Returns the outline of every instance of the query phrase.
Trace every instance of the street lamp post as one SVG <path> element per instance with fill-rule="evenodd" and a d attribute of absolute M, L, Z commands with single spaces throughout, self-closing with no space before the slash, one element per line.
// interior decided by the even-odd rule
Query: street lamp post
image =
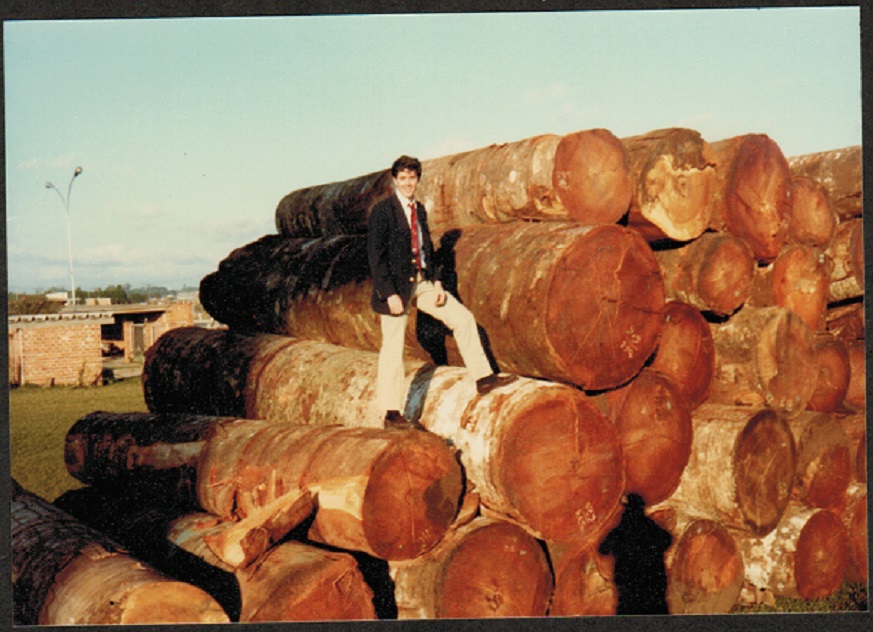
<path fill-rule="evenodd" d="M 69 265 L 71 281 L 71 287 L 73 311 L 76 312 L 76 294 L 73 261 L 70 212 L 70 198 L 73 181 L 81 174 L 83 170 L 81 166 L 77 166 L 74 171 L 69 183 L 66 198 L 51 181 L 46 181 L 45 186 L 48 189 L 54 189 L 64 205 L 66 213 L 67 233 Z"/>

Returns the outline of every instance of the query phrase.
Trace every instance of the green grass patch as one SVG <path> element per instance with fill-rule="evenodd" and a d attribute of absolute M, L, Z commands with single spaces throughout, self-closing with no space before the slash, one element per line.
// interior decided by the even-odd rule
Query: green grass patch
<path fill-rule="evenodd" d="M 84 486 L 68 474 L 64 461 L 64 446 L 67 432 L 76 421 L 89 413 L 97 411 L 118 412 L 147 412 L 140 378 L 130 378 L 100 387 L 25 387 L 9 391 L 10 415 L 10 460 L 12 476 L 27 490 L 51 502 L 65 491 Z"/>

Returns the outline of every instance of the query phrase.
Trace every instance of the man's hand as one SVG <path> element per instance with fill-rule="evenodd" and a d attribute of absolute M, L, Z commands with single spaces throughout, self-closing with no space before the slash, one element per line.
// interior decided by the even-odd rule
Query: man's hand
<path fill-rule="evenodd" d="M 441 281 L 435 281 L 434 286 L 437 292 L 435 300 L 435 304 L 439 307 L 445 305 L 447 299 L 447 295 L 442 285 Z"/>
<path fill-rule="evenodd" d="M 402 300 L 398 294 L 393 294 L 387 298 L 387 303 L 389 310 L 392 315 L 398 315 L 402 314 L 404 310 Z"/>

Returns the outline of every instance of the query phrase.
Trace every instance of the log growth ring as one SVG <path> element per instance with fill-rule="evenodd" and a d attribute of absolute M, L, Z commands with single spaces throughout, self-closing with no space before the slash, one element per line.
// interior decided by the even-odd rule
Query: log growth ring
<path fill-rule="evenodd" d="M 565 252 L 555 269 L 549 290 L 546 315 L 547 336 L 573 382 L 589 391 L 617 387 L 638 372 L 657 346 L 662 326 L 665 300 L 664 286 L 658 263 L 646 241 L 634 231 L 620 226 L 594 226 L 585 237 L 577 240 Z"/>
<path fill-rule="evenodd" d="M 755 414 L 737 436 L 734 452 L 733 476 L 737 505 L 746 524 L 755 535 L 764 535 L 776 527 L 791 498 L 796 467 L 796 446 L 788 424 L 771 410 L 762 410 Z"/>
<path fill-rule="evenodd" d="M 607 521 L 618 507 L 625 484 L 624 461 L 618 434 L 613 425 L 582 393 L 555 389 L 554 396 L 526 400 L 513 416 L 518 420 L 504 432 L 494 462 L 500 469 L 493 474 L 501 483 L 509 502 L 527 524 L 539 532 L 538 537 L 561 542 L 581 538 L 594 538 L 601 535 Z"/>

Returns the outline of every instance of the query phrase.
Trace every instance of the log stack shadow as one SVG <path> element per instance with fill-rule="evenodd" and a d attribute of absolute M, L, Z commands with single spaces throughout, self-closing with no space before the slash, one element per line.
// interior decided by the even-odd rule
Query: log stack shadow
<path fill-rule="evenodd" d="M 180 329 L 166 333 L 148 350 L 142 380 L 150 415 L 93 413 L 69 431 L 67 468 L 91 488 L 60 500 L 66 510 L 121 539 L 139 538 L 116 523 L 149 524 L 151 544 L 141 550 L 156 565 L 187 556 L 193 569 L 210 564 L 224 583 L 220 601 L 233 620 L 582 616 L 624 613 L 723 614 L 740 604 L 782 595 L 810 599 L 830 594 L 844 581 L 866 581 L 866 459 L 860 152 L 853 148 L 787 159 L 767 135 L 749 134 L 709 143 L 693 130 L 672 128 L 620 140 L 604 129 L 543 136 L 425 161 L 419 194 L 428 211 L 448 289 L 474 313 L 494 368 L 521 374 L 518 382 L 480 397 L 464 369 L 449 331 L 420 316 L 406 338 L 407 416 L 420 422 L 428 432 L 385 430 L 374 404 L 379 323 L 371 308 L 365 232 L 370 207 L 392 192 L 387 171 L 294 191 L 281 200 L 275 213 L 277 232 L 235 249 L 200 283 L 201 303 L 226 330 Z M 630 599 L 625 577 L 651 562 L 652 602 Z M 619 526 L 632 518 L 651 526 L 648 542 L 629 543 Z M 138 506 L 112 504 L 119 494 L 143 499 Z M 616 553 L 653 552 L 630 565 Z M 97 493 L 109 517 L 81 498 Z M 156 518 L 162 500 L 178 514 Z"/>

